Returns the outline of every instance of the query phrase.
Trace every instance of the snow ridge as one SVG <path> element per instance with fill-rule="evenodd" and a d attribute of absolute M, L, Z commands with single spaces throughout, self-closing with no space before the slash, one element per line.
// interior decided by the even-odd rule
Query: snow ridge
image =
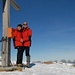
<path fill-rule="evenodd" d="M 8 72 L 0 72 L 0 75 L 75 75 L 75 67 L 72 66 L 72 64 L 66 64 L 68 63 L 64 64 L 57 63 L 51 64 L 37 63 L 31 63 L 31 68 L 23 68 L 23 71 L 22 72 L 18 71 Z"/>

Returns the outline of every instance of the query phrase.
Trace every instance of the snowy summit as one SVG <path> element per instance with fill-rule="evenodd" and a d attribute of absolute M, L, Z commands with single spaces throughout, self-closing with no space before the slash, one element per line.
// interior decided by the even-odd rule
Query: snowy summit
<path fill-rule="evenodd" d="M 6 72 L 0 72 L 0 75 L 75 75 L 75 67 L 72 66 L 74 65 L 69 64 L 65 64 L 55 63 L 51 64 L 37 63 L 31 63 L 31 68 L 29 68 L 23 67 L 23 70 L 22 71 L 18 71 Z"/>

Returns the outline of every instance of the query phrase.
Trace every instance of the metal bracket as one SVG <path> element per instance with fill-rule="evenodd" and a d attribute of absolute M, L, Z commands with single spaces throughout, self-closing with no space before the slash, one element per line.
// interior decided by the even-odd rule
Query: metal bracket
<path fill-rule="evenodd" d="M 0 42 L 7 41 L 7 37 L 4 38 L 3 36 L 2 39 L 1 38 Z"/>

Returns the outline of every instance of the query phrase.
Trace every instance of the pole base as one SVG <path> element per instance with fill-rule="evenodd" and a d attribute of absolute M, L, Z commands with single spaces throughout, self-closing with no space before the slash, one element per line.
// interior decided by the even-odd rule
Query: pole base
<path fill-rule="evenodd" d="M 0 72 L 7 71 L 5 72 L 12 71 L 22 71 L 22 67 L 12 66 L 10 67 L 0 67 Z"/>

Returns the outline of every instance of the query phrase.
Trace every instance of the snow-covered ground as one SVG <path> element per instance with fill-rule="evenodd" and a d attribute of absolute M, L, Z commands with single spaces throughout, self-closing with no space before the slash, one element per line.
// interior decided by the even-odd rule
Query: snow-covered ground
<path fill-rule="evenodd" d="M 4 72 L 0 72 L 0 75 L 75 75 L 75 67 L 74 67 L 70 64 L 62 64 L 58 63 L 50 64 L 36 63 L 31 63 L 31 68 L 26 68 L 24 67 L 22 72 L 20 71 Z"/>

